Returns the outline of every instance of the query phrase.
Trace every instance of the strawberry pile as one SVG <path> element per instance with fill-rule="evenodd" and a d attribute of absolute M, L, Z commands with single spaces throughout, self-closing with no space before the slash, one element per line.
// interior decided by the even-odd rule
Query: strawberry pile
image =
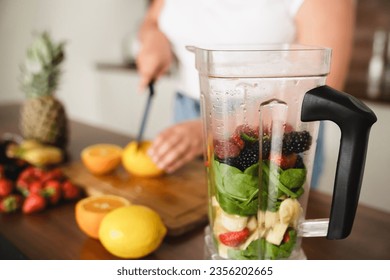
<path fill-rule="evenodd" d="M 0 164 L 0 213 L 9 213 L 21 210 L 23 213 L 28 214 L 41 211 L 51 206 L 56 205 L 63 201 L 77 200 L 81 195 L 81 189 L 69 180 L 63 173 L 61 169 L 57 168 L 47 170 L 31 166 L 24 169 L 14 181 L 6 177 L 3 167 Z"/>

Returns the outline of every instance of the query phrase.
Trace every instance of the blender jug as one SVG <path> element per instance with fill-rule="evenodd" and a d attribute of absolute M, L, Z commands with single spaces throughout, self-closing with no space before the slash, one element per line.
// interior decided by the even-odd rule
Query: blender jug
<path fill-rule="evenodd" d="M 350 95 L 339 92 L 325 85 L 326 76 L 329 72 L 331 49 L 297 45 L 281 45 L 277 46 L 249 46 L 216 48 L 186 47 L 195 54 L 196 68 L 199 73 L 201 94 L 200 98 L 205 140 L 204 156 L 207 174 L 209 201 L 209 224 L 206 234 L 206 243 L 209 257 L 215 259 L 305 259 L 301 246 L 301 237 L 325 236 L 329 239 L 341 239 L 347 237 L 351 230 L 358 202 L 370 129 L 376 118 L 375 114 L 365 105 Z M 304 220 L 313 168 L 319 125 L 319 120 L 331 120 L 340 127 L 341 135 L 339 155 L 335 178 L 332 206 L 329 219 Z"/>

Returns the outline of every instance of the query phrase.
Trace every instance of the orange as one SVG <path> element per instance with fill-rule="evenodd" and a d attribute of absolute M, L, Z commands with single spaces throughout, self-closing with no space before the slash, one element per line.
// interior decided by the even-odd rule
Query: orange
<path fill-rule="evenodd" d="M 158 168 L 147 153 L 148 150 L 152 143 L 151 141 L 145 141 L 141 142 L 140 146 L 137 150 L 137 141 L 132 141 L 125 147 L 122 156 L 122 163 L 125 169 L 130 173 L 137 176 L 142 177 L 154 177 L 161 176 L 164 172 L 162 169 Z"/>
<path fill-rule="evenodd" d="M 81 158 L 83 163 L 88 170 L 92 173 L 96 175 L 101 175 L 106 174 L 114 170 L 120 163 L 123 150 L 120 146 L 111 144 L 96 144 L 87 147 L 82 150 L 81 154 Z"/>
<path fill-rule="evenodd" d="M 100 195 L 98 196 L 92 196 L 82 199 L 78 201 L 75 207 L 75 215 L 76 221 L 79 227 L 84 233 L 93 238 L 98 239 L 99 233 L 98 235 L 100 224 L 105 215 L 115 209 L 126 206 L 130 205 L 130 202 L 126 199 L 122 197 L 114 195 Z"/>
<path fill-rule="evenodd" d="M 99 231 L 99 239 L 103 246 L 112 254 L 118 257 L 135 259 L 143 257 L 153 252 L 159 247 L 167 232 L 167 229 L 158 213 L 148 207 L 140 205 L 131 205 L 116 209 L 107 214 L 102 221 Z"/>

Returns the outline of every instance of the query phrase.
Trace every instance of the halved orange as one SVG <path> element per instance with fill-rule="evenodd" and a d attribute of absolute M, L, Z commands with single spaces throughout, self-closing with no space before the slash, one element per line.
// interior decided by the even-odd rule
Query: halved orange
<path fill-rule="evenodd" d="M 106 174 L 112 171 L 121 163 L 121 159 L 123 150 L 120 146 L 112 144 L 96 144 L 87 147 L 82 150 L 81 154 L 81 158 L 83 163 L 90 172 L 96 175 L 101 175 Z"/>
<path fill-rule="evenodd" d="M 99 238 L 99 230 L 100 224 L 105 215 L 115 209 L 122 207 L 127 206 L 131 204 L 126 198 L 120 196 L 112 195 L 98 195 L 96 196 L 92 196 L 82 199 L 78 201 L 75 207 L 75 218 L 78 225 L 81 230 L 90 237 L 97 239 Z"/>

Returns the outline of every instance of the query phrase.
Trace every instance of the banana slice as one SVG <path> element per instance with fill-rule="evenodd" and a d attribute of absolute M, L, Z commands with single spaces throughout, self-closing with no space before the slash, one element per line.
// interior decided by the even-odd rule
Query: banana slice
<path fill-rule="evenodd" d="M 214 207 L 220 207 L 220 206 L 215 196 L 214 195 L 211 199 L 211 205 Z"/>
<path fill-rule="evenodd" d="M 273 228 L 271 228 L 267 234 L 266 239 L 267 242 L 274 244 L 278 246 L 280 245 L 283 239 L 285 233 L 288 227 L 288 224 L 279 223 L 275 223 L 277 224 L 274 224 Z"/>
<path fill-rule="evenodd" d="M 248 219 L 248 217 L 246 217 L 235 215 L 228 214 L 223 211 L 221 211 L 221 222 L 222 226 L 226 228 L 229 231 L 240 231 L 244 229 L 247 225 Z"/>
<path fill-rule="evenodd" d="M 283 201 L 280 206 L 279 211 L 279 217 L 281 222 L 285 224 L 292 225 L 290 226 L 296 227 L 299 219 L 302 212 L 302 208 L 300 204 L 296 199 L 288 198 Z"/>
<path fill-rule="evenodd" d="M 271 228 L 277 223 L 280 221 L 279 213 L 277 212 L 266 211 L 265 214 L 265 228 Z"/>
<path fill-rule="evenodd" d="M 251 233 L 253 231 L 256 229 L 257 229 L 258 225 L 257 220 L 255 216 L 251 216 L 251 218 L 250 216 L 247 224 L 247 227 Z"/>

